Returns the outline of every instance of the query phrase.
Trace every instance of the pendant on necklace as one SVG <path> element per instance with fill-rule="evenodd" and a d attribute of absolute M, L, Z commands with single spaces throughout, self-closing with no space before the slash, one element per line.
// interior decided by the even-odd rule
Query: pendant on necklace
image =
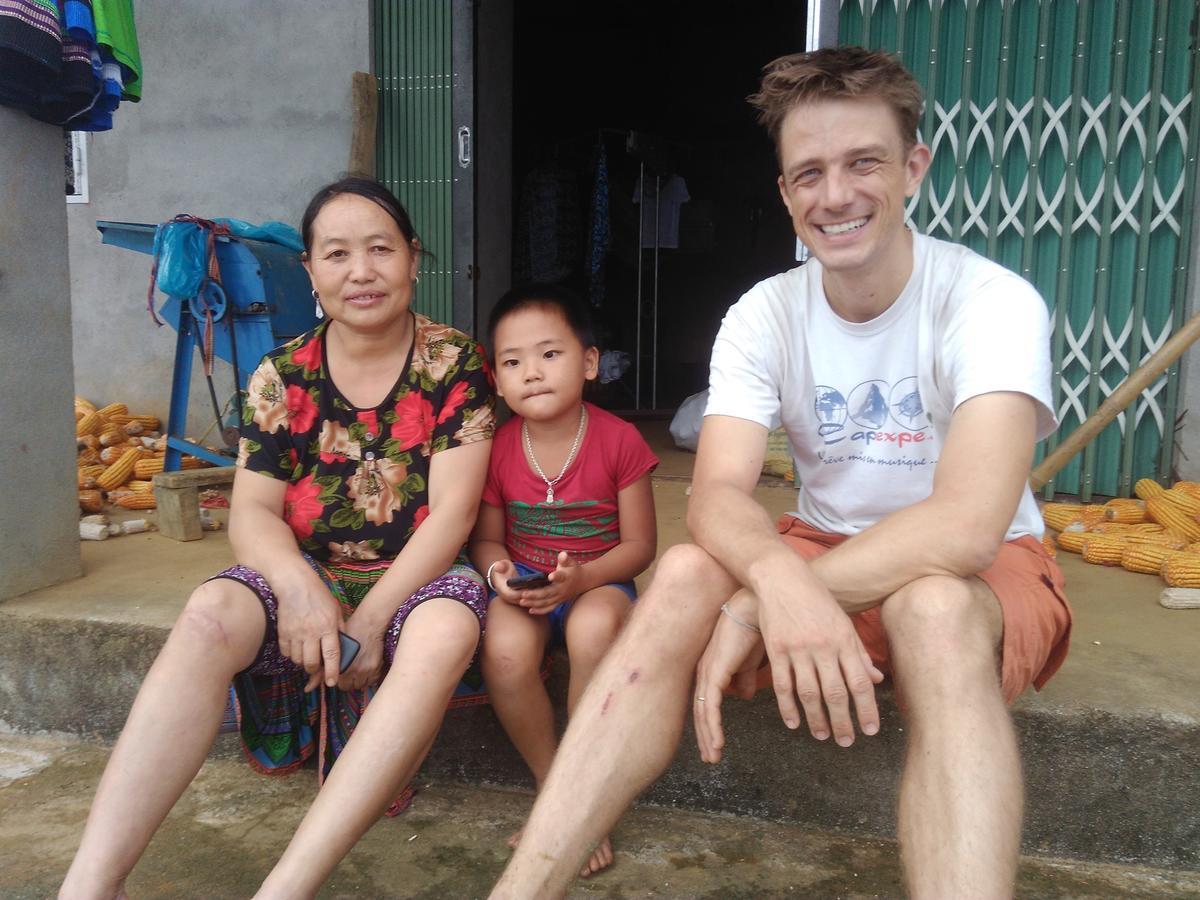
<path fill-rule="evenodd" d="M 554 496 L 553 487 L 548 485 L 546 494 L 546 498 L 545 502 L 548 504 L 554 504 Z"/>

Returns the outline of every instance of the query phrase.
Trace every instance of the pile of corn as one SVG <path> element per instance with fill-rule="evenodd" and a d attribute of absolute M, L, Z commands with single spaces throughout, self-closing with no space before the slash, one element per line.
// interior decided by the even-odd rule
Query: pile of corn
<path fill-rule="evenodd" d="M 1115 499 L 1103 504 L 1045 503 L 1042 509 L 1045 525 L 1059 534 L 1053 540 L 1047 532 L 1044 542 L 1053 556 L 1055 548 L 1079 554 L 1089 563 L 1122 567 L 1133 572 L 1157 574 L 1171 587 L 1200 588 L 1200 482 L 1178 482 L 1168 490 L 1150 479 L 1142 479 L 1134 485 L 1135 498 Z"/>
<path fill-rule="evenodd" d="M 156 509 L 151 479 L 155 473 L 163 471 L 167 439 L 159 433 L 161 422 L 152 415 L 130 414 L 125 403 L 112 403 L 99 408 L 85 399 L 76 397 L 74 402 L 78 456 L 79 506 L 84 513 L 99 513 L 106 502 L 134 510 Z M 208 464 L 195 457 L 184 456 L 183 468 L 197 468 Z"/>

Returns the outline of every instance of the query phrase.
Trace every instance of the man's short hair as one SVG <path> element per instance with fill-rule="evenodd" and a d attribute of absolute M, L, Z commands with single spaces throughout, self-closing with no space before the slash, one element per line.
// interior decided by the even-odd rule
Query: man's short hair
<path fill-rule="evenodd" d="M 894 111 L 906 152 L 917 143 L 917 130 L 923 104 L 922 91 L 914 76 L 894 57 L 884 52 L 853 46 L 843 46 L 783 56 L 765 66 L 760 91 L 746 98 L 759 112 L 758 121 L 767 128 L 778 156 L 781 127 L 789 112 L 798 105 L 819 100 L 866 98 L 881 100 Z"/>

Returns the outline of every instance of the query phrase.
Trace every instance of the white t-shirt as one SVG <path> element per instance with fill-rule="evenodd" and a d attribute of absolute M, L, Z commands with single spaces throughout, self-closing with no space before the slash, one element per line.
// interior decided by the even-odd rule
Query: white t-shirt
<path fill-rule="evenodd" d="M 632 199 L 636 203 L 642 203 L 642 248 L 678 249 L 679 240 L 680 208 L 691 199 L 684 179 L 677 175 L 669 175 L 665 179 L 647 175 L 644 181 L 644 190 L 640 176 L 635 186 Z M 656 229 L 656 210 L 658 215 Z"/>
<path fill-rule="evenodd" d="M 799 490 L 797 516 L 825 531 L 851 535 L 931 495 L 934 470 L 953 410 L 972 396 L 998 391 L 1023 392 L 1038 401 L 1037 439 L 1047 436 L 1056 426 L 1050 384 L 1049 325 L 1045 302 L 1028 282 L 965 247 L 914 234 L 914 269 L 900 296 L 883 314 L 864 324 L 844 321 L 831 310 L 822 288 L 822 267 L 817 260 L 757 284 L 728 310 L 713 349 L 707 415 L 733 416 L 769 426 L 778 415 L 793 445 Z M 1043 533 L 1042 519 L 1027 487 L 1005 540 Z"/>

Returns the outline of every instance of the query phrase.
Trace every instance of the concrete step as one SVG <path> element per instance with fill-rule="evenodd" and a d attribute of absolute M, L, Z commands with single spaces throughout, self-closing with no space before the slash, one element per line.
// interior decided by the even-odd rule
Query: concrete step
<path fill-rule="evenodd" d="M 1014 707 L 1027 779 L 1026 853 L 1200 871 L 1200 675 L 1194 667 L 1200 612 L 1163 610 L 1155 602 L 1161 585 L 1154 578 L 1086 565 L 1070 556 L 1063 561 L 1077 614 L 1072 653 L 1063 669 L 1042 694 L 1024 696 Z M 199 581 L 228 564 L 229 549 L 220 533 L 183 545 L 149 533 L 84 546 L 86 578 L 0 604 L 0 720 L 21 731 L 50 730 L 111 740 L 119 731 L 136 690 L 188 594 Z M 898 775 L 903 757 L 904 723 L 885 691 L 881 734 L 844 751 L 784 729 L 769 694 L 748 703 L 727 702 L 729 744 L 724 762 L 715 768 L 701 764 L 688 729 L 672 767 L 647 795 L 647 801 L 677 808 L 740 815 L 877 837 L 892 835 Z M 451 711 L 421 777 L 510 787 L 530 785 L 524 768 L 488 707 Z M 655 485 L 661 533 L 680 535 L 686 484 L 663 480 Z M 561 710 L 567 671 L 560 665 L 550 680 Z M 763 502 L 786 507 L 791 494 L 775 489 Z"/>
<path fill-rule="evenodd" d="M 613 833 L 615 866 L 572 887 L 569 898 L 674 898 L 692 900 L 768 900 L 793 897 L 879 898 L 904 895 L 894 842 L 746 817 L 724 816 L 642 804 L 625 815 Z M 263 779 L 235 760 L 210 759 L 161 828 L 128 882 L 130 896 L 152 898 L 231 898 L 251 896 L 282 851 L 313 797 L 316 779 L 310 770 L 279 779 Z M 422 778 L 414 806 L 400 817 L 378 821 L 329 877 L 320 897 L 484 898 L 509 858 L 504 838 L 521 825 L 531 802 L 530 794 Z M 76 849 L 89 804 L 107 755 L 105 747 L 59 736 L 30 737 L 0 734 L 0 897 L 23 900 L 53 896 Z M 1020 864 L 1017 896 L 1043 898 L 1185 898 L 1200 894 L 1200 877 L 1193 873 L 1026 856 Z"/>

